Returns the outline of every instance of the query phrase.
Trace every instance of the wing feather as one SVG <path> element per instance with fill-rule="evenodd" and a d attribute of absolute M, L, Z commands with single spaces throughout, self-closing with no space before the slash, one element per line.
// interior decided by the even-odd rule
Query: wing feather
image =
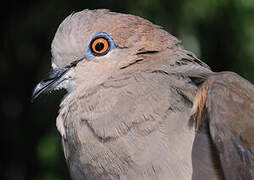
<path fill-rule="evenodd" d="M 254 179 L 254 86 L 249 82 L 235 73 L 229 72 L 223 72 L 210 76 L 201 87 L 195 98 L 193 107 L 192 124 L 199 128 L 202 123 L 208 123 L 209 131 L 211 139 L 215 147 L 220 160 L 221 165 L 225 179 L 234 180 L 249 180 Z"/>

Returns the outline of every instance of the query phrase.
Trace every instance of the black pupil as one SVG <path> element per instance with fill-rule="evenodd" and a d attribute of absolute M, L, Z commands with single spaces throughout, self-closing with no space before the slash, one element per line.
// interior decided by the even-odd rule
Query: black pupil
<path fill-rule="evenodd" d="M 98 42 L 95 46 L 96 51 L 100 52 L 100 51 L 104 49 L 104 44 L 102 42 Z"/>

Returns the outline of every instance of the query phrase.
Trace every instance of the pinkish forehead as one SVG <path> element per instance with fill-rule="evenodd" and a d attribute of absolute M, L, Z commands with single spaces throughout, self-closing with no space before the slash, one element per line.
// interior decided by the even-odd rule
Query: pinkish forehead
<path fill-rule="evenodd" d="M 72 14 L 65 19 L 60 25 L 57 31 L 54 39 L 52 43 L 52 54 L 53 58 L 52 62 L 58 66 L 64 66 L 77 59 L 82 58 L 85 54 L 87 50 L 89 44 L 91 40 L 94 35 L 100 32 L 105 32 L 110 35 L 118 46 L 122 47 L 126 47 L 133 46 L 137 42 L 145 41 L 150 42 L 157 41 L 159 47 L 161 42 L 166 42 L 170 40 L 168 34 L 158 26 L 154 25 L 149 21 L 139 17 L 132 15 L 123 14 L 111 12 L 102 8 L 101 10 L 84 10 L 80 12 Z"/>

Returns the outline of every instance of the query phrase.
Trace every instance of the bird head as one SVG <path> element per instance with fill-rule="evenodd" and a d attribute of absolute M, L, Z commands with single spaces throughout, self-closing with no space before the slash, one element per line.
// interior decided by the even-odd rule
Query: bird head
<path fill-rule="evenodd" d="M 46 92 L 63 88 L 70 92 L 78 88 L 89 88 L 103 82 L 107 79 L 125 71 L 126 69 L 130 70 L 132 69 L 136 71 L 141 68 L 138 64 L 149 59 L 156 54 L 172 48 L 179 42 L 175 37 L 169 34 L 160 27 L 142 18 L 132 15 L 114 13 L 104 9 L 98 10 L 84 10 L 70 15 L 60 24 L 53 40 L 51 48 L 52 56 L 52 69 L 47 77 L 43 80 L 35 87 L 32 98 L 34 99 Z"/>

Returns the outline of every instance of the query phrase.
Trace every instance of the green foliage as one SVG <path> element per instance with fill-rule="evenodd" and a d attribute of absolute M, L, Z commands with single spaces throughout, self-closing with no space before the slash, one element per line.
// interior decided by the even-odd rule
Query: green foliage
<path fill-rule="evenodd" d="M 192 1 L 186 1 L 182 9 L 182 18 L 180 26 L 180 35 L 184 38 L 182 38 L 184 45 L 186 40 L 186 47 L 195 52 L 200 53 L 201 58 L 211 66 L 213 70 L 218 71 L 228 70 L 236 72 L 253 82 L 254 80 L 254 36 L 254 0 L 211 0 L 207 1 L 199 0 L 194 0 Z M 192 42 L 187 41 L 190 35 L 192 38 Z M 198 47 L 202 48 L 199 50 L 196 48 Z"/>
<path fill-rule="evenodd" d="M 63 178 L 59 176 L 59 167 L 61 167 L 61 163 L 65 163 L 63 159 L 63 155 L 60 144 L 60 138 L 56 133 L 56 129 L 53 129 L 55 133 L 49 133 L 45 134 L 39 141 L 38 145 L 37 146 L 37 153 L 38 159 L 40 163 L 41 169 L 42 170 L 41 175 L 39 175 L 37 179 L 40 180 L 62 180 Z"/>
<path fill-rule="evenodd" d="M 37 147 L 38 157 L 39 160 L 44 167 L 49 167 L 51 168 L 57 165 L 59 162 L 60 151 L 58 143 L 59 143 L 59 139 L 56 136 L 56 134 L 46 134 L 45 136 L 41 138 L 39 142 Z"/>

